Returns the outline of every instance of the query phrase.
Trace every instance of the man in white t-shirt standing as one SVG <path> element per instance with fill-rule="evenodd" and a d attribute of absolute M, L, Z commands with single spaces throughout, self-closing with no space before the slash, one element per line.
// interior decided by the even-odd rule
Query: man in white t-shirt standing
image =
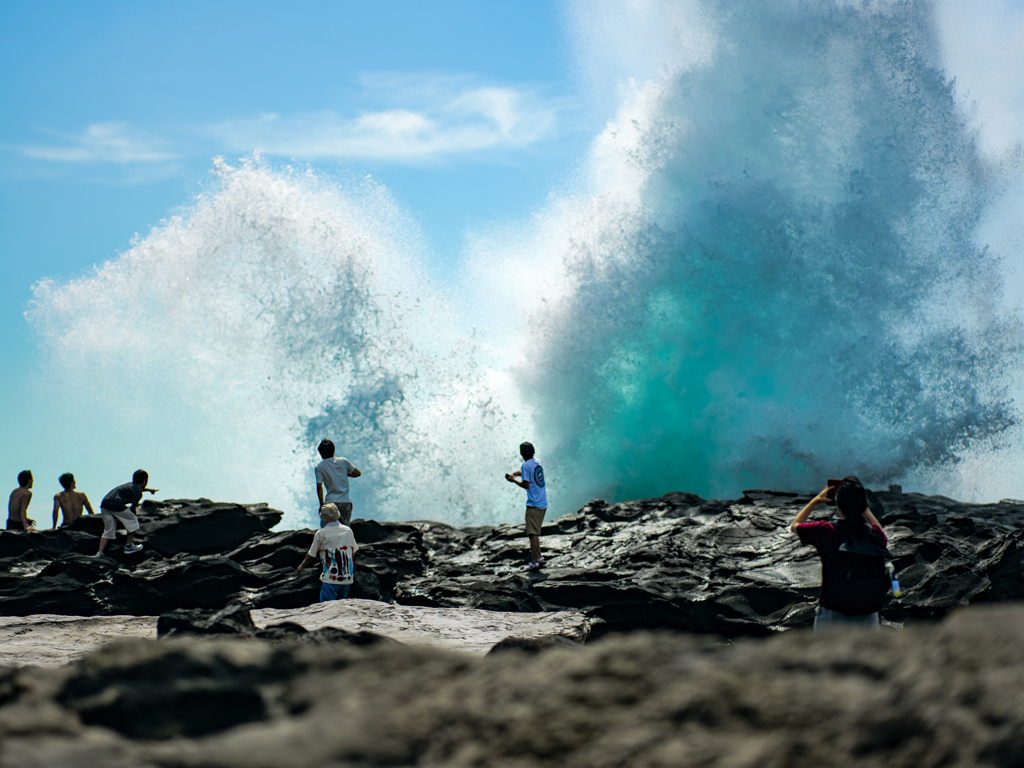
<path fill-rule="evenodd" d="M 504 476 L 506 480 L 516 484 L 527 491 L 527 501 L 525 517 L 525 526 L 530 545 L 530 563 L 525 567 L 528 571 L 539 570 L 544 564 L 546 559 L 541 556 L 540 545 L 540 537 L 543 520 L 548 505 L 543 467 L 535 457 L 535 448 L 531 443 L 525 442 L 520 445 L 520 452 L 524 462 L 519 471 Z"/>
<path fill-rule="evenodd" d="M 337 506 L 341 516 L 340 520 L 342 525 L 348 526 L 351 522 L 353 507 L 349 494 L 349 478 L 358 478 L 362 473 L 345 457 L 335 457 L 335 445 L 330 439 L 324 439 L 317 447 L 322 460 L 315 468 L 315 474 L 317 494 L 321 508 L 327 503 L 332 503 Z"/>
<path fill-rule="evenodd" d="M 358 548 L 352 530 L 339 522 L 339 510 L 334 503 L 323 504 L 320 512 L 321 528 L 316 532 L 310 549 L 297 569 L 299 573 L 319 559 L 322 564 L 320 602 L 346 598 L 354 579 L 354 555 Z"/>

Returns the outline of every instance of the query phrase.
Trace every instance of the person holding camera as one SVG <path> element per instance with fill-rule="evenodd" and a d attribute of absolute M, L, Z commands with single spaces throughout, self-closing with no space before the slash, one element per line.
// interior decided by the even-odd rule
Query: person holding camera
<path fill-rule="evenodd" d="M 886 569 L 890 554 L 886 548 L 887 538 L 879 522 L 868 507 L 866 490 L 857 478 L 850 476 L 840 480 L 832 480 L 796 515 L 789 530 L 798 536 L 801 543 L 815 547 L 822 564 L 822 581 L 814 623 L 815 631 L 834 626 L 854 626 L 878 629 L 880 625 L 879 613 L 889 592 L 890 581 Z M 807 521 L 817 506 L 834 502 L 838 517 L 833 521 Z"/>

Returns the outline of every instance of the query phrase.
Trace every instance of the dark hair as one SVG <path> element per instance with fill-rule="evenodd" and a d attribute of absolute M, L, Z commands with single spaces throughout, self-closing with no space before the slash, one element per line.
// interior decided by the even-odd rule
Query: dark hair
<path fill-rule="evenodd" d="M 531 442 L 524 442 L 520 444 L 520 452 L 523 457 L 527 459 L 532 458 L 535 454 L 535 449 Z"/>
<path fill-rule="evenodd" d="M 147 472 L 142 469 L 138 469 L 133 473 L 132 480 L 133 484 L 145 486 L 147 484 L 149 477 Z"/>
<path fill-rule="evenodd" d="M 335 445 L 330 439 L 323 439 L 318 446 L 318 451 L 323 459 L 333 458 L 335 454 Z"/>
<path fill-rule="evenodd" d="M 861 533 L 865 524 L 864 513 L 868 506 L 865 489 L 857 477 L 853 476 L 846 476 L 836 490 L 835 499 L 837 507 L 842 514 L 849 530 L 857 535 Z"/>
<path fill-rule="evenodd" d="M 70 490 L 71 487 L 75 480 L 75 479 L 72 473 L 63 473 L 59 478 L 59 482 L 62 487 L 66 490 Z"/>
<path fill-rule="evenodd" d="M 27 487 L 28 483 L 32 480 L 32 474 L 30 470 L 24 470 L 18 474 L 17 479 L 18 479 L 19 487 Z"/>

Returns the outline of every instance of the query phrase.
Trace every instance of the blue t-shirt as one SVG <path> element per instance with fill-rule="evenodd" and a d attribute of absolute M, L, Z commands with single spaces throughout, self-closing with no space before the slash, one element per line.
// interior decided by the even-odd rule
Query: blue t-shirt
<path fill-rule="evenodd" d="M 543 468 L 535 458 L 531 458 L 522 464 L 521 471 L 521 480 L 531 484 L 527 490 L 527 506 L 546 509 L 548 505 Z"/>

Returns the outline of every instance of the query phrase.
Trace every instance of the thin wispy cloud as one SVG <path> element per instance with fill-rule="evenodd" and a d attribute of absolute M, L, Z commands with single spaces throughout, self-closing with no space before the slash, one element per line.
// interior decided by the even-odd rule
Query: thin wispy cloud
<path fill-rule="evenodd" d="M 39 144 L 10 146 L 25 158 L 60 163 L 110 163 L 119 164 L 160 163 L 175 159 L 179 156 L 164 149 L 163 142 L 143 135 L 130 129 L 127 124 L 121 122 L 93 123 L 78 134 L 64 134 L 49 132 L 62 141 L 58 144 L 48 145 Z"/>
<path fill-rule="evenodd" d="M 347 106 L 289 115 L 272 113 L 202 125 L 176 125 L 159 138 L 122 122 L 92 123 L 76 134 L 47 131 L 53 142 L 3 146 L 26 160 L 43 162 L 52 167 L 115 167 L 120 179 L 133 167 L 149 179 L 148 170 L 177 168 L 179 159 L 229 152 L 253 152 L 312 161 L 334 158 L 420 164 L 459 157 L 479 157 L 517 150 L 554 137 L 565 102 L 546 97 L 537 87 L 484 84 L 472 76 L 378 74 L 361 76 L 345 99 Z"/>
<path fill-rule="evenodd" d="M 330 110 L 286 116 L 271 113 L 251 119 L 225 121 L 211 129 L 233 151 L 250 151 L 258 148 L 265 153 L 306 159 L 337 157 L 405 162 L 420 162 L 448 157 L 522 148 L 554 135 L 561 105 L 530 89 L 472 84 L 465 78 L 379 75 L 362 77 L 360 84 L 368 99 L 386 103 L 377 109 L 365 109 L 353 114 Z"/>

